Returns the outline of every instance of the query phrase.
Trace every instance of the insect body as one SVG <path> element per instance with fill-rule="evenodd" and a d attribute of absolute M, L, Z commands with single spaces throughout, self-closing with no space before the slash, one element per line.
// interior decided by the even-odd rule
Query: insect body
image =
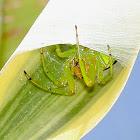
<path fill-rule="evenodd" d="M 65 57 L 67 58 L 64 65 L 64 71 L 59 81 L 47 68 L 45 64 L 45 62 L 43 54 L 43 48 L 41 48 L 41 57 L 43 68 L 45 73 L 54 83 L 58 88 L 44 87 L 40 85 L 30 78 L 30 76 L 24 71 L 25 74 L 28 79 L 29 80 L 35 85 L 40 88 L 46 91 L 51 91 L 49 92 L 63 95 L 74 95 L 76 92 L 74 80 L 74 75 L 75 75 L 79 78 L 84 80 L 85 84 L 89 87 L 93 87 L 95 83 L 95 77 L 98 82 L 98 83 L 103 85 L 105 84 L 112 78 L 113 74 L 113 62 L 110 48 L 108 45 L 109 56 L 109 60 L 108 65 L 105 61 L 101 54 L 101 53 L 79 45 L 78 35 L 77 30 L 77 26 L 75 26 L 76 32 L 76 46 L 71 46 L 71 48 L 67 51 L 61 52 L 61 50 L 60 45 L 56 45 L 56 51 L 59 57 Z M 108 68 L 109 66 L 110 68 L 110 69 L 109 73 L 105 76 L 103 74 L 103 70 Z M 62 87 L 66 86 L 66 84 L 68 85 L 68 90 L 67 90 Z"/>
<path fill-rule="evenodd" d="M 77 60 L 74 64 L 74 74 L 81 79 L 83 78 L 80 68 L 79 63 Z"/>

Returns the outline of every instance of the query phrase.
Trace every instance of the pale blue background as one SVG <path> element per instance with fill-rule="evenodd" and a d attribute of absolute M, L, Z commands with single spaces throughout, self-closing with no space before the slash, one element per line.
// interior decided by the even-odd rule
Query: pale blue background
<path fill-rule="evenodd" d="M 140 140 L 140 52 L 139 54 L 131 74 L 127 83 L 121 95 L 116 103 L 110 111 L 100 123 L 90 132 L 81 140 Z"/>

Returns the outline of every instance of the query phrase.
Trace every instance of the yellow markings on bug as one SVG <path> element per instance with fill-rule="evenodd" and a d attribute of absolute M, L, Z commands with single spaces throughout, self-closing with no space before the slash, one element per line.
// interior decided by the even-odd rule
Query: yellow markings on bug
<path fill-rule="evenodd" d="M 27 74 L 25 70 L 24 69 L 24 73 L 28 80 L 32 80 L 31 79 L 28 74 Z"/>

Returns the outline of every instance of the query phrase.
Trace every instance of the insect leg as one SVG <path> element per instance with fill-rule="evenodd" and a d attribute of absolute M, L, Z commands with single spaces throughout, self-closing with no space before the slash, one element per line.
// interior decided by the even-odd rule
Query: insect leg
<path fill-rule="evenodd" d="M 71 63 L 71 68 L 70 66 L 72 75 L 74 75 L 75 70 L 74 69 L 75 65 L 74 62 L 74 58 Z"/>
<path fill-rule="evenodd" d="M 69 89 L 71 94 L 75 94 L 75 87 L 74 78 L 71 72 L 70 66 L 70 62 L 74 59 L 72 58 L 73 59 L 69 59 L 65 61 L 64 70 L 66 78 L 68 83 Z"/>
<path fill-rule="evenodd" d="M 103 68 L 104 69 L 108 68 L 108 66 L 109 64 L 105 62 L 104 58 L 103 58 L 101 53 L 98 53 L 99 56 L 102 62 Z M 108 56 L 105 55 L 107 58 L 108 60 Z"/>
<path fill-rule="evenodd" d="M 69 62 L 68 62 L 70 66 L 71 74 L 74 75 L 74 65 L 75 67 L 74 63 L 74 59 L 75 55 L 71 55 L 70 60 Z M 63 83 L 64 86 L 67 82 L 66 74 L 65 71 L 64 71 L 60 79 L 60 82 Z"/>
<path fill-rule="evenodd" d="M 56 88 L 46 87 L 42 86 L 33 80 L 32 79 L 27 73 L 24 69 L 24 73 L 28 80 L 36 86 L 45 91 L 57 94 L 70 96 L 74 94 L 68 92 L 66 89 L 62 88 Z"/>
<path fill-rule="evenodd" d="M 59 57 L 67 57 L 71 55 L 71 54 L 75 52 L 75 49 L 74 48 L 72 49 L 67 50 L 69 51 L 61 52 L 60 45 L 56 45 L 56 51 Z"/>
<path fill-rule="evenodd" d="M 101 61 L 100 55 L 99 54 L 101 53 L 98 52 L 93 53 L 95 54 L 96 64 L 97 80 L 98 81 L 100 81 L 98 82 L 102 81 L 103 77 L 103 65 Z"/>
<path fill-rule="evenodd" d="M 92 81 L 93 86 L 95 83 L 96 72 L 95 71 L 95 65 L 91 60 L 89 56 L 87 59 L 86 57 L 86 62 L 89 63 L 89 77 L 90 81 Z"/>
<path fill-rule="evenodd" d="M 107 75 L 100 81 L 99 80 L 100 84 L 102 84 L 103 85 L 107 83 L 112 77 L 113 76 L 109 74 Z"/>
<path fill-rule="evenodd" d="M 106 46 L 108 46 L 109 56 L 110 62 L 109 60 L 110 66 L 110 75 L 113 76 L 113 64 L 112 59 L 111 50 L 109 45 Z"/>
<path fill-rule="evenodd" d="M 109 48 L 109 45 L 107 45 L 109 54 L 109 61 L 107 64 L 104 59 L 108 59 L 108 56 L 100 53 L 99 54 L 100 57 L 104 68 L 102 69 L 106 69 L 111 68 L 111 72 L 113 76 L 113 67 L 112 69 L 113 64 L 117 62 L 114 58 L 112 58 L 110 46 Z"/>
<path fill-rule="evenodd" d="M 43 52 L 43 48 L 41 48 L 41 58 L 43 66 L 44 71 L 45 73 L 55 84 L 56 85 L 59 87 L 63 87 L 64 86 L 63 83 L 62 83 L 49 71 L 46 66 L 45 63 Z"/>
<path fill-rule="evenodd" d="M 66 85 L 67 81 L 66 77 L 65 72 L 63 72 L 60 78 L 60 82 L 64 85 Z"/>
<path fill-rule="evenodd" d="M 85 82 L 88 87 L 92 87 L 93 86 L 92 79 L 91 81 L 87 74 L 85 68 L 84 63 L 81 57 L 80 49 L 78 35 L 77 31 L 77 27 L 75 24 L 76 34 L 76 43 L 78 51 L 79 67 L 80 65 L 81 72 L 83 76 L 83 78 Z"/>
<path fill-rule="evenodd" d="M 97 71 L 97 74 L 98 74 L 99 78 L 98 81 L 100 82 L 100 84 L 104 85 L 104 84 L 106 84 L 112 77 L 113 76 L 113 63 L 112 63 L 112 55 L 111 55 L 111 51 L 109 45 L 108 45 L 108 51 L 109 51 L 109 63 L 110 63 L 110 71 L 109 74 L 104 77 L 104 78 L 100 78 L 100 75 L 99 72 Z M 99 66 L 99 69 L 102 69 L 102 71 L 103 71 L 103 69 L 102 66 Z M 99 65 L 100 62 L 99 61 L 97 61 L 97 65 Z M 101 61 L 101 60 L 100 60 Z M 103 73 L 103 72 L 102 73 Z"/>

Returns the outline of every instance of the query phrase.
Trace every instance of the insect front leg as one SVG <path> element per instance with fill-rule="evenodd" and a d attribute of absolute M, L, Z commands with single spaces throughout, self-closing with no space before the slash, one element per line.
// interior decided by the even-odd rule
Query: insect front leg
<path fill-rule="evenodd" d="M 95 72 L 94 71 L 95 67 L 93 63 L 90 64 L 91 69 L 90 67 L 91 71 L 88 77 L 88 75 L 87 75 L 84 63 L 82 59 L 81 53 L 80 50 L 79 42 L 77 30 L 77 26 L 75 24 L 76 34 L 76 42 L 78 53 L 79 64 L 81 71 L 81 72 L 83 76 L 83 78 L 85 82 L 88 87 L 92 87 L 94 84 L 95 79 L 94 81 L 95 75 L 94 77 Z"/>

